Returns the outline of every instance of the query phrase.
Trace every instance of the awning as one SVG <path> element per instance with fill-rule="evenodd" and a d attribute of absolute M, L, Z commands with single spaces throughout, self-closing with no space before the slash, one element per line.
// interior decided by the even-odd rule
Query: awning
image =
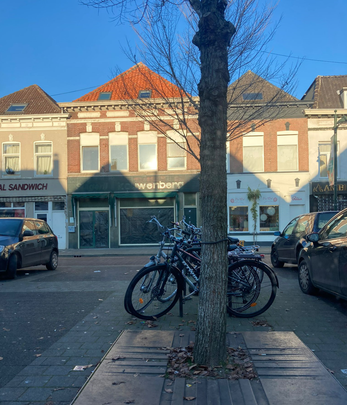
<path fill-rule="evenodd" d="M 72 198 L 76 199 L 80 199 L 82 198 L 86 199 L 95 198 L 100 198 L 98 199 L 105 198 L 103 199 L 109 198 L 110 194 L 111 193 L 79 193 L 77 194 L 72 194 Z"/>
<path fill-rule="evenodd" d="M 151 199 L 156 198 L 165 198 L 176 197 L 177 193 L 177 191 L 173 191 L 171 192 L 139 192 L 119 193 L 114 193 L 114 197 L 122 199 L 145 198 Z"/>

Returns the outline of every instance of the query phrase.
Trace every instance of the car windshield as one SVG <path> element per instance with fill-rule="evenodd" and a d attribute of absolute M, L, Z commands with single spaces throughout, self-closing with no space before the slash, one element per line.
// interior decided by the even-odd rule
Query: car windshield
<path fill-rule="evenodd" d="M 16 236 L 19 234 L 20 228 L 22 224 L 22 220 L 21 219 L 15 220 L 17 219 L 0 219 L 0 235 L 5 236 Z"/>
<path fill-rule="evenodd" d="M 318 232 L 335 214 L 336 216 L 336 212 L 326 212 L 324 213 L 320 213 L 318 219 Z"/>

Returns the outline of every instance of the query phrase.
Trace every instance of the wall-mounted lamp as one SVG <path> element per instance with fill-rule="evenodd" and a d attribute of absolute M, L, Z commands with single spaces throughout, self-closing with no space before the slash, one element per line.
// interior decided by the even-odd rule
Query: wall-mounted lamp
<path fill-rule="evenodd" d="M 299 177 L 298 179 L 297 177 L 295 180 L 295 186 L 298 187 L 299 187 L 300 181 Z"/>
<path fill-rule="evenodd" d="M 237 189 L 240 189 L 241 184 L 241 180 L 236 180 Z"/>
<path fill-rule="evenodd" d="M 272 180 L 271 179 L 267 179 L 266 183 L 267 181 L 267 188 L 271 188 L 271 184 Z"/>

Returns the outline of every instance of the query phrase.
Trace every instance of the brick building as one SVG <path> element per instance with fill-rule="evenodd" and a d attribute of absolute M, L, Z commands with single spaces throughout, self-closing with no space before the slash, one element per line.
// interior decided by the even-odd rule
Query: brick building
<path fill-rule="evenodd" d="M 146 222 L 155 214 L 164 225 L 169 225 L 171 221 L 178 220 L 185 216 L 194 223 L 198 223 L 199 163 L 192 155 L 198 154 L 198 129 L 194 120 L 195 130 L 190 132 L 181 127 L 177 119 L 177 108 L 188 102 L 178 88 L 150 70 L 144 64 L 140 63 L 91 92 L 71 103 L 60 103 L 63 112 L 70 115 L 67 134 L 67 171 L 69 242 L 69 248 L 106 248 L 122 246 L 157 243 L 160 237 L 153 225 Z M 192 153 L 187 153 L 180 146 L 191 149 Z"/>
<path fill-rule="evenodd" d="M 282 230 L 289 220 L 296 216 L 309 211 L 310 172 L 309 168 L 307 119 L 303 110 L 310 107 L 312 102 L 305 100 L 301 101 L 286 93 L 262 78 L 249 71 L 237 81 L 229 86 L 230 103 L 229 114 L 231 140 L 227 143 L 228 155 L 227 163 L 228 197 L 228 228 L 230 233 L 248 242 L 252 241 L 255 236 L 258 243 L 274 241 L 274 231 Z M 251 212 L 252 202 L 247 199 L 248 187 L 261 193 L 258 203 L 256 224 L 254 224 Z"/>

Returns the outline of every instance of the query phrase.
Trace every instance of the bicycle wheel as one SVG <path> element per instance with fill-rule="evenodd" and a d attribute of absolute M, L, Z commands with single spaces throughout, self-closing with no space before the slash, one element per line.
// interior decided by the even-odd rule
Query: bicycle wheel
<path fill-rule="evenodd" d="M 276 277 L 271 269 L 268 268 L 264 263 L 252 260 L 241 260 L 229 266 L 228 271 L 227 309 L 228 313 L 236 317 L 247 318 L 258 316 L 267 310 L 272 304 L 276 296 L 278 285 Z M 260 270 L 262 275 L 262 281 L 259 276 Z"/>
<path fill-rule="evenodd" d="M 138 318 L 148 320 L 154 320 L 162 316 L 171 310 L 179 298 L 182 290 L 182 277 L 178 270 L 172 267 L 165 265 L 159 265 L 148 268 L 142 269 L 131 281 L 127 289 L 124 300 L 126 311 Z"/>

